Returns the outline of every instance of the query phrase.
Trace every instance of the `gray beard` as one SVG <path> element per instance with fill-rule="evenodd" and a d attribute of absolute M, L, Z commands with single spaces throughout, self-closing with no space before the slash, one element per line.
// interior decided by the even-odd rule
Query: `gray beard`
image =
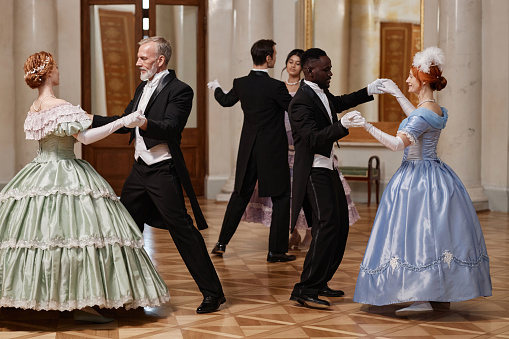
<path fill-rule="evenodd" d="M 140 75 L 140 79 L 143 81 L 149 80 L 151 78 L 157 73 L 157 65 L 158 64 L 154 63 L 150 70 L 146 70 L 146 72 L 145 74 L 141 73 Z"/>

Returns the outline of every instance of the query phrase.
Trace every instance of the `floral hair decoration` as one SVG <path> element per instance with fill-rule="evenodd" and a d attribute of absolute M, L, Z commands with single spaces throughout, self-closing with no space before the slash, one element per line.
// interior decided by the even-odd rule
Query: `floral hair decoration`
<path fill-rule="evenodd" d="M 48 64 L 50 60 L 49 56 L 47 56 L 44 62 L 39 66 L 32 69 L 28 71 L 27 72 L 24 76 L 25 80 L 29 74 L 34 74 L 39 72 L 43 70 Z"/>

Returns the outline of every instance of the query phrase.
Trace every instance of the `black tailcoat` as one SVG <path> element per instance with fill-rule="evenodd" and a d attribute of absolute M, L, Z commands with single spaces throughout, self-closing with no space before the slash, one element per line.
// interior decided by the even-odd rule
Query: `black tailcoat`
<path fill-rule="evenodd" d="M 284 115 L 292 98 L 283 82 L 272 78 L 265 71 L 251 71 L 248 76 L 234 79 L 233 87 L 226 95 L 220 87 L 215 90 L 215 98 L 222 107 L 231 107 L 240 100 L 242 109 L 244 113 L 244 119 L 238 152 L 235 179 L 235 191 L 240 192 L 251 153 L 256 157 L 258 181 L 258 193 L 260 197 L 270 197 L 279 196 L 289 188 L 290 176 L 288 161 L 288 142 L 284 122 Z"/>
<path fill-rule="evenodd" d="M 156 89 L 150 98 L 144 113 L 148 120 L 146 131 L 139 129 L 148 150 L 161 143 L 167 143 L 170 152 L 180 181 L 190 201 L 198 229 L 204 229 L 208 227 L 197 200 L 184 159 L 180 146 L 183 130 L 186 124 L 192 108 L 193 91 L 191 87 L 176 78 L 175 70 L 169 70 L 169 74 L 161 79 Z M 123 116 L 131 113 L 137 109 L 146 82 L 144 81 L 137 87 L 134 97 L 125 109 Z M 155 227 L 168 229 L 154 205 L 146 223 Z M 105 117 L 95 115 L 92 127 L 101 126 L 119 118 L 119 116 Z M 135 129 L 123 128 L 119 129 L 116 133 L 131 133 L 129 144 L 135 137 Z"/>
<path fill-rule="evenodd" d="M 302 81 L 301 85 L 290 103 L 289 116 L 295 148 L 295 155 L 293 171 L 291 224 L 292 232 L 296 224 L 297 218 L 302 207 L 306 196 L 306 189 L 315 154 L 319 154 L 326 157 L 330 156 L 334 142 L 348 135 L 348 129 L 344 128 L 338 120 L 336 114 L 365 102 L 373 100 L 373 96 L 368 96 L 366 87 L 354 93 L 338 96 L 332 95 L 329 91 L 325 90 L 332 114 L 332 122 L 322 102 L 313 89 Z"/>

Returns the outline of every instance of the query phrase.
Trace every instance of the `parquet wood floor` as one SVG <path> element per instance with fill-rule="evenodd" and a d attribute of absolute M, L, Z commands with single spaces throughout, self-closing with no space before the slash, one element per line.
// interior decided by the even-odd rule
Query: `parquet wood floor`
<path fill-rule="evenodd" d="M 479 212 L 490 259 L 493 288 L 493 297 L 453 303 L 448 311 L 408 318 L 397 318 L 393 312 L 402 305 L 375 307 L 352 302 L 358 268 L 364 252 L 377 207 L 359 204 L 358 208 L 362 219 L 351 228 L 344 260 L 329 286 L 345 290 L 345 298 L 331 298 L 330 310 L 311 310 L 289 301 L 290 292 L 299 277 L 306 251 L 291 251 L 298 259 L 290 263 L 266 263 L 268 229 L 264 225 L 241 223 L 223 258 L 213 256 L 212 259 L 221 279 L 227 300 L 218 312 L 204 315 L 195 314 L 195 309 L 200 304 L 202 297 L 182 261 L 168 233 L 164 231 L 150 228 L 145 230 L 146 248 L 157 268 L 169 286 L 171 301 L 162 307 L 131 310 L 100 310 L 105 315 L 116 319 L 113 323 L 99 325 L 74 322 L 71 312 L 41 312 L 13 309 L 0 309 L 0 338 L 187 338 L 378 338 L 509 338 L 509 213 Z M 226 204 L 208 200 L 200 200 L 210 228 L 202 232 L 210 252 L 217 240 Z"/>

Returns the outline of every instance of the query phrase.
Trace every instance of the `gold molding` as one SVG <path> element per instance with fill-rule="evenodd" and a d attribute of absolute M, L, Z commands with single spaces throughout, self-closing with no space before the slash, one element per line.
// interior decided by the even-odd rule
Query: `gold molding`
<path fill-rule="evenodd" d="M 314 25 L 313 21 L 314 17 L 314 0 L 304 0 L 304 51 L 314 46 Z"/>

